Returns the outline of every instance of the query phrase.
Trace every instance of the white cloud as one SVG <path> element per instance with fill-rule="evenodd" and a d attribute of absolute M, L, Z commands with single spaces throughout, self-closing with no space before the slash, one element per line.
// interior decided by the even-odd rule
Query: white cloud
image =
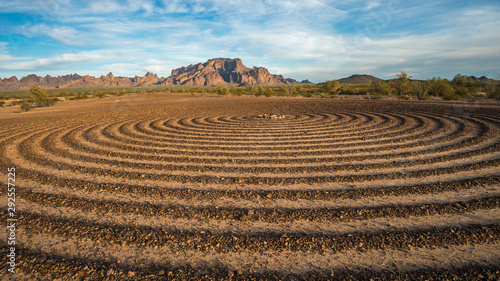
<path fill-rule="evenodd" d="M 19 60 L 19 58 L 13 57 L 9 55 L 1 54 L 0 55 L 0 60 L 1 64 L 6 64 L 10 61 L 14 61 Z M 0 67 L 1 69 L 1 65 Z"/>
<path fill-rule="evenodd" d="M 57 56 L 45 58 L 31 59 L 14 58 L 10 57 L 10 60 L 14 63 L 0 65 L 0 69 L 7 70 L 28 70 L 30 71 L 44 69 L 53 69 L 57 68 L 61 66 L 69 65 L 73 65 L 81 63 L 87 63 L 109 61 L 117 58 L 113 53 L 106 51 L 97 51 L 95 52 L 83 52 L 71 54 L 65 54 Z"/>
<path fill-rule="evenodd" d="M 365 8 L 363 9 L 366 11 L 367 11 L 377 8 L 381 6 L 380 2 L 374 1 L 369 1 Z"/>
<path fill-rule="evenodd" d="M 112 72 L 118 75 L 143 75 L 148 70 L 168 77 L 171 69 L 192 63 L 203 62 L 212 57 L 240 57 L 246 65 L 264 66 L 276 73 L 289 77 L 315 80 L 339 78 L 353 73 L 386 74 L 408 69 L 425 75 L 451 68 L 498 69 L 500 37 L 495 27 L 500 25 L 498 7 L 480 5 L 459 9 L 436 10 L 445 2 L 400 3 L 396 10 L 390 10 L 389 4 L 376 0 L 337 1 L 309 0 L 242 1 L 220 0 L 163 0 L 159 6 L 155 1 L 129 1 L 124 2 L 95 0 L 80 2 L 65 0 L 31 1 L 21 0 L 14 2 L 0 0 L 0 5 L 7 12 L 28 12 L 42 17 L 41 21 L 28 22 L 14 31 L 34 39 L 50 37 L 63 45 L 80 50 L 99 50 L 33 58 L 12 57 L 7 44 L 0 44 L 0 69 L 36 71 L 42 74 L 53 69 L 67 69 L 68 73 L 79 67 L 92 71 Z M 378 23 L 381 30 L 368 32 L 362 29 L 370 22 Z M 373 15 L 386 15 L 388 10 L 389 15 L 381 25 Z M 53 52 L 57 47 L 45 47 Z M 40 40 L 37 44 L 53 42 Z M 361 27 L 360 32 L 349 30 Z M 425 20 L 415 20 L 424 15 Z M 475 66 L 476 62 L 481 62 L 482 66 Z M 411 19 L 413 26 L 407 27 Z"/>
<path fill-rule="evenodd" d="M 19 29 L 19 33 L 29 38 L 42 35 L 45 35 L 54 39 L 58 41 L 63 44 L 68 45 L 83 46 L 88 44 L 88 40 L 86 40 L 80 32 L 73 28 L 65 26 L 61 26 L 57 27 L 51 26 L 45 24 L 41 24 L 37 25 L 24 25 Z"/>

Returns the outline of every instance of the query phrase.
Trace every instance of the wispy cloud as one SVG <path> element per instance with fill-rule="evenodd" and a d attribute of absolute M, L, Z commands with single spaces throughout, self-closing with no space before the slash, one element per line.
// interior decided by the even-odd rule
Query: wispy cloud
<path fill-rule="evenodd" d="M 83 52 L 72 54 L 64 54 L 57 56 L 45 58 L 28 59 L 9 57 L 8 58 L 11 62 L 0 65 L 0 69 L 5 70 L 25 70 L 30 71 L 39 69 L 43 67 L 50 70 L 60 68 L 58 67 L 82 63 L 100 62 L 113 60 L 117 58 L 113 53 L 106 51 L 97 51 L 95 52 Z"/>
<path fill-rule="evenodd" d="M 494 1 L 456 4 L 450 0 L 412 2 L 367 0 L 342 1 L 334 0 L 296 0 L 254 1 L 206 0 L 114 1 L 100 0 L 80 1 L 60 0 L 32 1 L 26 0 L 10 1 L 0 0 L 2 23 L 9 27 L 0 32 L 0 42 L 8 42 L 7 38 L 24 38 L 23 44 L 0 44 L 0 76 L 23 75 L 29 72 L 44 74 L 51 71 L 72 72 L 76 69 L 91 73 L 112 71 L 118 75 L 134 75 L 149 71 L 168 76 L 171 69 L 187 64 L 201 62 L 212 57 L 239 57 L 249 66 L 264 66 L 277 73 L 296 78 L 322 81 L 361 72 L 382 76 L 390 76 L 406 68 L 415 72 L 414 76 L 430 77 L 438 75 L 450 76 L 452 72 L 480 73 L 482 69 L 491 73 L 500 72 L 499 46 L 500 36 L 496 28 L 499 24 L 500 5 Z M 34 51 L 25 46 L 44 47 Z"/>

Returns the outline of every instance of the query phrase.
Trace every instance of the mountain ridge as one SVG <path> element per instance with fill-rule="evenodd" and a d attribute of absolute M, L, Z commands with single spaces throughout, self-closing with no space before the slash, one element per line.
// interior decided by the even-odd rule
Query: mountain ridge
<path fill-rule="evenodd" d="M 168 78 L 160 77 L 148 71 L 145 76 L 125 77 L 115 77 L 112 72 L 105 76 L 98 77 L 87 75 L 82 76 L 75 73 L 61 76 L 53 77 L 49 75 L 43 77 L 31 74 L 18 80 L 16 76 L 8 78 L 0 79 L 0 91 L 7 91 L 26 90 L 33 86 L 40 86 L 46 88 L 96 87 L 130 87 L 156 85 L 210 86 L 221 85 L 241 84 L 258 85 L 273 85 L 300 84 L 295 79 L 285 78 L 281 75 L 271 74 L 265 67 L 256 67 L 250 68 L 243 65 L 242 60 L 238 58 L 233 59 L 227 58 L 213 58 L 204 63 L 193 64 L 172 70 L 171 74 Z"/>

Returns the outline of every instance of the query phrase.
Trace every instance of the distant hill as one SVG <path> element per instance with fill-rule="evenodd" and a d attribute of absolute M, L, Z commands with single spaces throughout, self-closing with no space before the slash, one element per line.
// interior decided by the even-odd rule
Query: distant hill
<path fill-rule="evenodd" d="M 28 89 L 32 86 L 41 86 L 45 88 L 55 88 L 62 84 L 69 83 L 82 79 L 83 77 L 77 74 L 72 74 L 54 77 L 48 76 L 42 77 L 32 74 L 18 80 L 16 76 L 9 77 L 11 78 L 0 79 L 0 91 L 12 91 Z"/>
<path fill-rule="evenodd" d="M 377 82 L 383 80 L 378 78 L 367 74 L 361 75 L 356 74 L 346 78 L 338 79 L 339 82 L 343 84 L 367 84 L 371 82 Z"/>
<path fill-rule="evenodd" d="M 148 72 L 144 77 L 136 76 L 132 78 L 124 77 L 116 77 L 110 72 L 108 75 L 97 78 L 89 75 L 82 76 L 75 74 L 53 77 L 50 76 L 42 77 L 32 74 L 19 80 L 14 76 L 10 78 L 0 79 L 0 91 L 13 91 L 26 90 L 33 86 L 40 86 L 44 88 L 59 88 L 82 87 L 113 87 L 118 86 L 122 87 L 143 86 L 159 84 L 160 82 L 166 79 L 164 77 L 160 78 L 156 75 Z"/>
<path fill-rule="evenodd" d="M 478 77 L 480 78 L 474 76 L 470 76 L 470 77 L 473 81 L 480 82 L 489 82 L 496 81 L 496 80 L 488 78 L 485 76 Z"/>

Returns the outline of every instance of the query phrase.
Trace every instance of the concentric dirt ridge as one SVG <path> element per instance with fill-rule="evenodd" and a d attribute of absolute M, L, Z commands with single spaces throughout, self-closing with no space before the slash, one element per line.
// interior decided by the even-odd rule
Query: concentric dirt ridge
<path fill-rule="evenodd" d="M 500 275 L 500 107 L 490 106 L 396 102 L 355 102 L 328 100 L 233 98 L 215 98 L 174 100 L 170 103 L 144 104 L 119 113 L 96 110 L 90 113 L 75 113 L 52 119 L 50 115 L 28 120 L 0 120 L 1 168 L 15 167 L 17 176 L 18 260 L 18 278 L 90 280 L 279 280 L 372 279 L 388 280 L 497 279 Z M 261 118 L 270 113 L 280 114 L 283 118 Z M 0 217 L 7 220 L 5 211 Z"/>

